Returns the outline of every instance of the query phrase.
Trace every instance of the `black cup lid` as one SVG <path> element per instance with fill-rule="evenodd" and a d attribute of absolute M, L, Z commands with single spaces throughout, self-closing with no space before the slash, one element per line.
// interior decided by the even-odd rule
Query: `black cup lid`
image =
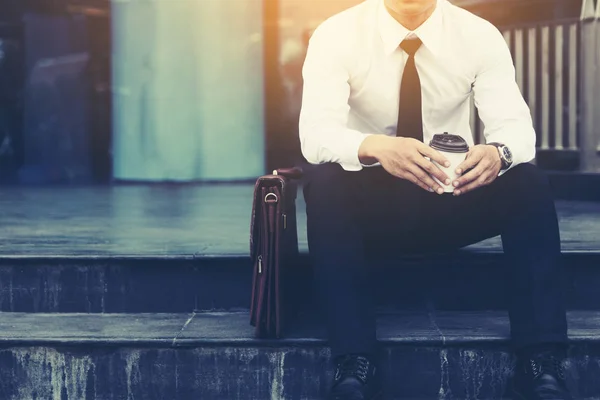
<path fill-rule="evenodd" d="M 433 148 L 439 151 L 449 152 L 454 153 L 459 153 L 468 152 L 469 148 L 467 143 L 462 137 L 457 135 L 449 134 L 446 132 L 442 134 L 435 134 L 429 145 Z"/>

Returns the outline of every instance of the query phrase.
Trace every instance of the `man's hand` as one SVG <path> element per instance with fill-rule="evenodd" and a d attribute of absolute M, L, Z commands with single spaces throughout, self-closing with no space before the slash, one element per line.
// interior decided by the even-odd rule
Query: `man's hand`
<path fill-rule="evenodd" d="M 364 140 L 359 150 L 359 157 L 364 164 L 377 159 L 387 172 L 397 177 L 408 180 L 428 191 L 434 191 L 440 194 L 444 193 L 443 188 L 431 177 L 434 176 L 442 182 L 450 184 L 448 176 L 429 160 L 424 157 L 427 157 L 446 167 L 450 165 L 449 161 L 437 151 L 417 140 L 412 138 L 396 137 L 391 137 L 383 135 L 371 135 Z"/>
<path fill-rule="evenodd" d="M 456 173 L 460 175 L 467 171 L 464 175 L 459 177 L 453 182 L 453 186 L 455 186 L 454 195 L 461 195 L 482 186 L 492 183 L 497 177 L 501 169 L 502 164 L 498 150 L 494 145 L 476 145 L 471 148 L 466 157 L 465 161 L 460 164 L 457 168 Z"/>

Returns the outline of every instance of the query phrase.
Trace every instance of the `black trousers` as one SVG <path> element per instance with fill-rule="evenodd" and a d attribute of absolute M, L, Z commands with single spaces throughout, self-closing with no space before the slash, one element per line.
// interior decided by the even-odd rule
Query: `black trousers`
<path fill-rule="evenodd" d="M 305 174 L 304 194 L 307 205 L 308 240 L 310 257 L 315 269 L 316 285 L 328 325 L 329 339 L 333 357 L 350 353 L 376 354 L 376 328 L 371 277 L 367 261 L 371 254 L 393 257 L 400 254 L 456 249 L 501 234 L 509 281 L 509 314 L 513 344 L 517 350 L 532 345 L 567 342 L 567 330 L 564 290 L 564 272 L 560 262 L 560 240 L 556 211 L 547 179 L 533 164 L 522 164 L 514 167 L 489 185 L 460 196 L 431 194 L 409 182 L 392 176 L 380 167 L 365 168 L 360 171 L 345 171 L 337 164 L 310 165 Z"/>

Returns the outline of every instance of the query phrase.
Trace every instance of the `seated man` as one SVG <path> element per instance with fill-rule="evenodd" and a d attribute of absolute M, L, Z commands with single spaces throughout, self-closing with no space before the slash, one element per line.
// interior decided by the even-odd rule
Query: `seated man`
<path fill-rule="evenodd" d="M 304 84 L 300 126 L 302 154 L 314 167 L 307 172 L 304 193 L 307 205 L 309 251 L 315 267 L 316 282 L 326 315 L 330 345 L 337 368 L 330 399 L 376 399 L 382 392 L 378 378 L 375 315 L 366 257 L 373 253 L 396 257 L 399 253 L 456 249 L 500 234 L 502 239 L 510 285 L 509 313 L 512 339 L 517 356 L 515 376 L 516 399 L 571 399 L 564 381 L 561 363 L 566 355 L 567 329 L 557 216 L 547 180 L 530 161 L 534 158 L 536 137 L 529 110 L 516 83 L 512 58 L 503 36 L 492 24 L 443 0 L 368 0 L 324 21 L 312 35 L 303 69 Z M 455 170 L 457 177 L 452 181 L 444 170 L 449 165 L 447 157 L 428 145 L 434 134 L 445 132 L 463 137 L 470 147 L 465 159 Z M 470 125 L 470 99 L 471 93 L 485 126 L 486 144 L 474 145 Z"/>

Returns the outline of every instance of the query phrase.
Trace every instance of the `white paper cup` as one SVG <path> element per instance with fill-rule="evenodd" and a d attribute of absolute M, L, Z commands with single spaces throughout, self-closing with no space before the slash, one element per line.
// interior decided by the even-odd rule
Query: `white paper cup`
<path fill-rule="evenodd" d="M 454 191 L 453 183 L 458 176 L 456 173 L 456 169 L 465 159 L 467 153 L 451 153 L 438 151 L 451 163 L 450 167 L 444 167 L 443 165 L 439 165 L 436 161 L 432 160 L 432 163 L 438 167 L 446 174 L 451 181 L 450 185 L 446 185 L 435 177 L 433 177 L 436 182 L 443 188 L 445 192 L 450 193 Z"/>
<path fill-rule="evenodd" d="M 461 136 L 455 135 L 451 135 L 446 132 L 443 134 L 435 134 L 429 145 L 445 157 L 451 164 L 449 167 L 445 167 L 432 160 L 431 161 L 445 173 L 451 181 L 450 185 L 446 185 L 435 177 L 432 178 L 443 188 L 446 193 L 450 193 L 454 191 L 453 181 L 458 177 L 455 171 L 460 164 L 464 161 L 469 150 L 468 144 L 466 142 Z"/>

